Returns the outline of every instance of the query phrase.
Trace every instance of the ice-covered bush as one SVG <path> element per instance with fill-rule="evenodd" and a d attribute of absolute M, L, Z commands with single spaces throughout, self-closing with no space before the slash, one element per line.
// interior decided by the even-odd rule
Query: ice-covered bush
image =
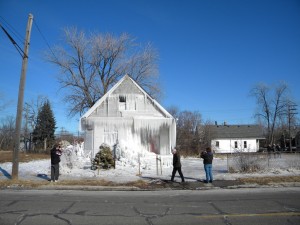
<path fill-rule="evenodd" d="M 98 153 L 95 156 L 95 157 L 92 162 L 92 166 L 91 169 L 94 170 L 98 168 L 108 169 L 112 167 L 114 167 L 114 160 L 111 149 L 110 148 L 107 144 L 103 144 L 98 148 L 100 149 Z"/>

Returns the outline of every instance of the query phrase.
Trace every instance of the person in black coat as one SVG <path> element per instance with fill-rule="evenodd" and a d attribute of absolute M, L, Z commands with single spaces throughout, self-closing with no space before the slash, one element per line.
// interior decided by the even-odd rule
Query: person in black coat
<path fill-rule="evenodd" d="M 57 144 L 55 144 L 53 148 L 52 148 L 50 153 L 51 155 L 51 182 L 57 182 L 59 177 L 59 170 L 60 156 L 62 155 L 61 146 Z"/>
<path fill-rule="evenodd" d="M 182 182 L 185 182 L 184 177 L 182 173 L 181 168 L 180 156 L 175 147 L 172 151 L 173 157 L 173 168 L 171 180 L 173 183 L 175 175 L 178 170 L 178 172 L 181 178 Z"/>
<path fill-rule="evenodd" d="M 213 181 L 212 169 L 213 155 L 212 151 L 210 147 L 208 147 L 207 146 L 206 151 L 201 152 L 201 153 L 200 157 L 203 158 L 204 169 L 206 174 L 206 180 L 203 182 L 208 183 L 208 182 L 212 183 Z"/>

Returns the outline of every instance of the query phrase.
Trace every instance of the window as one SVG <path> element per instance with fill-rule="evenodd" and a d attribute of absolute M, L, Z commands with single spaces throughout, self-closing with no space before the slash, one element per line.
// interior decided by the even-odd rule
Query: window
<path fill-rule="evenodd" d="M 126 103 L 126 97 L 124 96 L 119 96 L 119 102 Z"/>
<path fill-rule="evenodd" d="M 238 144 L 236 140 L 234 143 L 234 145 L 235 147 L 233 148 L 238 148 Z"/>
<path fill-rule="evenodd" d="M 247 141 L 244 141 L 244 149 L 248 148 L 247 147 Z"/>
<path fill-rule="evenodd" d="M 216 141 L 216 147 L 219 147 L 219 141 Z"/>
<path fill-rule="evenodd" d="M 126 97 L 125 96 L 121 96 L 120 94 L 119 99 L 119 110 L 126 110 Z"/>

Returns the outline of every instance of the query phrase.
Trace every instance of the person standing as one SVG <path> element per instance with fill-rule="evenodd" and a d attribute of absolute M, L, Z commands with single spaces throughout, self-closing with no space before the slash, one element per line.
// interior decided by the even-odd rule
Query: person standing
<path fill-rule="evenodd" d="M 185 182 L 183 174 L 181 168 L 180 155 L 176 149 L 175 147 L 172 151 L 173 157 L 173 168 L 171 180 L 173 183 L 175 175 L 178 170 L 179 175 L 180 175 L 182 182 Z"/>
<path fill-rule="evenodd" d="M 200 157 L 203 158 L 204 169 L 205 171 L 206 176 L 206 180 L 203 182 L 208 183 L 208 182 L 212 183 L 213 182 L 212 167 L 213 155 L 212 151 L 210 147 L 208 147 L 207 146 L 206 151 L 201 152 L 201 153 Z"/>
<path fill-rule="evenodd" d="M 57 182 L 59 177 L 59 170 L 60 156 L 62 155 L 61 146 L 57 144 L 55 144 L 53 148 L 51 150 L 51 182 Z"/>

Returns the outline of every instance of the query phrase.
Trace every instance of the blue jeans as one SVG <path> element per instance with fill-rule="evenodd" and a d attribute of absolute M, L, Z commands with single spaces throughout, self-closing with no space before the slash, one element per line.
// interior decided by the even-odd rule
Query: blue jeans
<path fill-rule="evenodd" d="M 213 181 L 212 168 L 212 164 L 204 164 L 204 168 L 206 175 L 206 182 L 211 182 Z"/>

